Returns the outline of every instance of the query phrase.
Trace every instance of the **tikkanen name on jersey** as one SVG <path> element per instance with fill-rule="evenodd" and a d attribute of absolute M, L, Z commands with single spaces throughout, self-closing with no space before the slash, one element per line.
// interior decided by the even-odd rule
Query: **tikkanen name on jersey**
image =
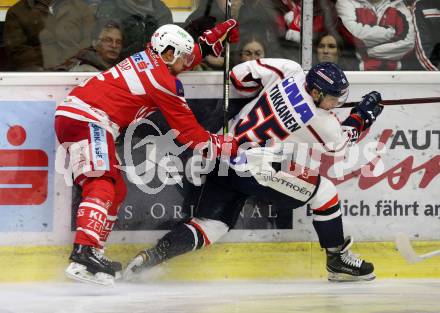
<path fill-rule="evenodd" d="M 279 117 L 283 123 L 286 128 L 292 132 L 293 132 L 300 128 L 299 124 L 297 122 L 290 111 L 283 98 L 279 89 L 279 88 L 278 84 L 270 91 L 269 95 L 272 103 Z"/>
<path fill-rule="evenodd" d="M 290 78 L 282 82 L 282 86 L 289 100 L 290 104 L 294 110 L 299 116 L 301 120 L 304 124 L 308 122 L 313 116 L 313 112 L 306 102 L 302 102 L 305 100 L 301 94 L 299 89 L 294 81 Z M 280 90 L 280 85 L 278 84 L 270 90 L 269 95 L 272 103 L 280 119 L 283 123 L 286 128 L 292 132 L 295 131 L 301 127 L 296 120 L 290 106 L 286 103 Z"/>

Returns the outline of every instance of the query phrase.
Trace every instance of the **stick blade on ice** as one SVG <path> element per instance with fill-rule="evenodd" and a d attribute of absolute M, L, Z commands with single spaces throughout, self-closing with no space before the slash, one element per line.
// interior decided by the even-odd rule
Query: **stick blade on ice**
<path fill-rule="evenodd" d="M 403 233 L 397 233 L 396 236 L 395 241 L 397 248 L 402 256 L 410 263 L 414 263 L 418 262 L 422 260 L 416 253 L 411 245 L 410 241 L 407 235 Z"/>

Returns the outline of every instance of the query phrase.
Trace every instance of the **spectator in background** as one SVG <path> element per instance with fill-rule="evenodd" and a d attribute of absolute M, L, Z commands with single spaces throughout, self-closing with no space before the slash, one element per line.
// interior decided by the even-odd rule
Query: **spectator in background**
<path fill-rule="evenodd" d="M 6 15 L 4 37 L 7 54 L 11 64 L 11 70 L 26 71 L 41 71 L 59 64 L 76 54 L 81 49 L 90 45 L 90 35 L 94 21 L 93 15 L 89 11 L 87 5 L 81 0 L 20 0 L 8 10 Z"/>
<path fill-rule="evenodd" d="M 300 61 L 301 39 L 301 17 L 302 13 L 301 0 L 282 0 L 282 2 L 287 9 L 285 10 L 281 19 L 284 29 L 284 45 L 288 51 L 289 55 L 284 56 L 297 61 Z M 314 0 L 313 5 L 313 34 L 314 38 L 324 32 L 336 32 L 337 26 L 337 16 L 334 1 L 328 0 Z M 292 52 L 294 56 L 292 59 Z"/>
<path fill-rule="evenodd" d="M 44 1 L 37 1 L 20 0 L 7 11 L 4 28 L 4 39 L 6 52 L 9 62 L 9 69 L 16 71 L 43 71 L 43 61 L 39 34 L 44 27 L 49 10 Z"/>
<path fill-rule="evenodd" d="M 163 25 L 173 23 L 172 18 L 172 14 L 169 8 L 160 0 L 101 0 L 96 9 L 96 17 L 98 21 L 112 20 L 118 22 L 121 26 L 123 37 L 123 46 L 121 54 L 121 58 L 125 58 L 137 52 L 145 49 L 145 45 L 149 42 L 152 34 L 158 27 Z"/>
<path fill-rule="evenodd" d="M 317 63 L 330 62 L 338 64 L 341 56 L 341 49 L 342 43 L 339 37 L 333 34 L 329 33 L 325 33 L 318 37 L 316 47 L 316 51 Z"/>
<path fill-rule="evenodd" d="M 338 64 L 343 70 L 352 70 L 357 69 L 357 63 L 354 59 L 348 60 L 344 53 L 343 41 L 339 34 L 335 32 L 324 32 L 319 35 L 315 41 L 314 46 L 313 64 L 325 62 L 330 62 Z"/>
<path fill-rule="evenodd" d="M 420 0 L 415 2 L 412 12 L 416 35 L 416 43 L 415 52 L 418 60 L 423 69 L 433 71 L 438 71 L 440 66 L 440 0 Z"/>
<path fill-rule="evenodd" d="M 247 31 L 255 33 L 257 32 L 264 36 L 271 47 L 279 45 L 279 41 L 284 35 L 284 29 L 279 24 L 278 17 L 280 14 L 280 6 L 284 6 L 280 1 L 266 0 L 244 0 L 243 5 L 241 8 L 239 17 L 240 27 L 244 32 Z"/>
<path fill-rule="evenodd" d="M 342 22 L 341 31 L 346 41 L 356 47 L 356 55 L 360 62 L 359 67 L 360 70 L 397 70 L 401 69 L 403 59 L 410 54 L 414 47 L 415 38 L 414 29 L 410 12 L 403 0 L 338 0 L 336 4 L 337 12 Z"/>
<path fill-rule="evenodd" d="M 86 49 L 81 50 L 76 56 L 68 60 L 61 66 L 56 69 L 58 70 L 74 71 L 83 72 L 92 72 L 103 71 L 115 65 L 120 59 L 120 54 L 122 47 L 122 43 L 123 39 L 119 24 L 111 21 L 103 23 L 98 23 L 95 28 L 93 34 L 92 46 Z"/>
<path fill-rule="evenodd" d="M 273 51 L 271 55 L 275 57 L 281 57 L 285 55 L 280 53 L 280 39 L 284 37 L 284 29 L 277 19 L 280 14 L 280 8 L 285 6 L 277 0 L 231 0 L 231 16 L 239 21 L 242 33 L 260 33 L 266 40 Z M 185 22 L 185 29 L 195 37 L 199 36 L 203 31 L 212 27 L 216 23 L 225 19 L 225 14 L 226 0 L 201 0 L 197 9 L 189 16 Z M 212 56 L 207 56 L 202 64 L 203 69 L 222 70 L 224 62 L 223 57 L 215 58 Z M 285 51 L 291 57 L 292 51 Z"/>
<path fill-rule="evenodd" d="M 87 4 L 82 0 L 37 0 L 42 4 L 48 4 L 47 9 L 47 17 L 45 21 L 45 26 L 39 34 L 41 45 L 41 49 L 43 56 L 44 69 L 50 69 L 65 62 L 65 61 L 78 53 L 82 49 L 89 47 L 91 44 L 91 34 L 94 26 L 95 20 L 93 15 Z"/>
<path fill-rule="evenodd" d="M 334 32 L 337 28 L 337 16 L 334 1 L 328 0 L 314 0 L 313 6 L 314 10 L 313 19 L 313 30 L 314 34 L 325 32 L 323 31 Z M 283 1 L 289 10 L 284 16 L 284 20 L 286 24 L 285 38 L 296 43 L 300 43 L 301 19 L 302 10 L 301 5 L 301 0 L 283 0 Z"/>
<path fill-rule="evenodd" d="M 238 53 L 238 57 L 236 59 L 235 65 L 244 62 L 258 59 L 266 57 L 267 46 L 267 42 L 263 38 L 262 36 L 257 33 L 248 33 L 241 37 Z"/>

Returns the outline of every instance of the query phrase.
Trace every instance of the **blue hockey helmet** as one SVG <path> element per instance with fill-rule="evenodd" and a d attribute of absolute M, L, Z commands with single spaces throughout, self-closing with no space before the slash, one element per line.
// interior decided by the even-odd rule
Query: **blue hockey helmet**
<path fill-rule="evenodd" d="M 348 90 L 349 84 L 347 79 L 343 71 L 339 66 L 334 63 L 328 62 L 324 62 L 316 65 L 312 67 L 306 76 L 306 87 L 309 92 L 313 89 L 316 89 L 322 93 L 322 97 L 329 95 L 334 96 L 340 98 L 339 105 L 342 105 L 348 97 Z"/>

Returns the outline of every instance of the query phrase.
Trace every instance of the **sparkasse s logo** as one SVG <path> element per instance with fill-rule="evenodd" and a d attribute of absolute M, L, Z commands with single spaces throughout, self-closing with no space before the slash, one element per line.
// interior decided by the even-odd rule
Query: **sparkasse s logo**
<path fill-rule="evenodd" d="M 26 131 L 21 125 L 13 125 L 8 128 L 6 141 L 14 149 L 0 149 L 0 205 L 40 205 L 46 201 L 48 193 L 48 156 L 44 150 L 34 149 L 22 149 L 18 148 L 26 141 Z"/>

